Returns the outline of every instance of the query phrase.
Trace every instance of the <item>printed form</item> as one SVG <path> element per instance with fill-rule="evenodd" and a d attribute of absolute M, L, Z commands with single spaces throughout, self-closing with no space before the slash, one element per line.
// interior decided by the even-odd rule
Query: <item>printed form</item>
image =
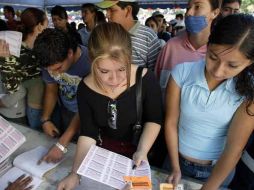
<path fill-rule="evenodd" d="M 117 189 L 122 189 L 126 184 L 123 177 L 126 176 L 148 176 L 151 180 L 151 172 L 149 164 L 147 161 L 142 161 L 141 165 L 134 170 L 132 168 L 134 164 L 132 160 L 126 157 L 110 151 L 97 146 L 93 145 L 90 149 L 85 158 L 82 162 L 77 172 L 80 175 L 91 179 Z"/>
<path fill-rule="evenodd" d="M 26 139 L 24 135 L 15 128 L 7 121 L 0 116 L 0 163 L 10 156 L 14 151 L 24 143 Z"/>

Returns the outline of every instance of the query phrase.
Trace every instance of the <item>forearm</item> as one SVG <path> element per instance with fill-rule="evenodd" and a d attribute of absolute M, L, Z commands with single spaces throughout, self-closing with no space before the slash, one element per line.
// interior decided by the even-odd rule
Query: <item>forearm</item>
<path fill-rule="evenodd" d="M 178 134 L 177 127 L 170 127 L 165 126 L 165 137 L 168 153 L 170 161 L 172 165 L 172 169 L 179 170 L 180 170 L 179 162 L 178 149 Z"/>
<path fill-rule="evenodd" d="M 146 123 L 141 136 L 139 142 L 137 149 L 137 151 L 141 151 L 145 153 L 146 154 L 148 153 L 150 149 L 158 135 L 160 130 L 161 126 L 155 123 L 151 123 L 150 122 Z"/>
<path fill-rule="evenodd" d="M 58 96 L 58 88 L 57 84 L 47 84 L 45 90 L 44 96 L 43 109 L 42 118 L 43 120 L 50 119 L 51 115 L 52 114 L 54 109 L 57 102 Z"/>
<path fill-rule="evenodd" d="M 96 144 L 96 141 L 93 139 L 89 137 L 81 136 L 80 136 L 77 144 L 75 156 L 73 165 L 72 170 L 73 173 L 76 173 L 79 167 L 89 150 L 91 146 Z"/>
<path fill-rule="evenodd" d="M 223 182 L 233 169 L 239 160 L 241 156 L 242 151 L 240 150 L 234 150 L 234 148 L 230 150 L 225 150 L 218 162 L 216 164 L 213 170 L 211 175 L 205 184 L 203 185 L 202 190 L 217 190 Z"/>
<path fill-rule="evenodd" d="M 74 135 L 78 133 L 80 128 L 80 122 L 79 115 L 80 114 L 76 113 L 71 121 L 69 126 L 62 136 L 59 139 L 59 143 L 63 145 L 63 146 L 67 146 L 72 139 Z"/>

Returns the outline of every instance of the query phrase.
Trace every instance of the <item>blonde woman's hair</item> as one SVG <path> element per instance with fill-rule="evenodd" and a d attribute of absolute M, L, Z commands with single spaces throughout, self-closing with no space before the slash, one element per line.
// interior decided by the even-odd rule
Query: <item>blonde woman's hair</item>
<path fill-rule="evenodd" d="M 88 52 L 90 59 L 92 63 L 91 70 L 92 77 L 95 81 L 95 83 L 99 88 L 104 89 L 102 85 L 100 80 L 98 79 L 96 69 L 98 61 L 108 58 L 118 62 L 126 64 L 127 87 L 128 89 L 130 85 L 130 74 L 132 58 L 132 52 L 131 39 L 130 35 L 120 24 L 114 23 L 102 23 L 94 28 L 90 36 L 88 43 Z"/>

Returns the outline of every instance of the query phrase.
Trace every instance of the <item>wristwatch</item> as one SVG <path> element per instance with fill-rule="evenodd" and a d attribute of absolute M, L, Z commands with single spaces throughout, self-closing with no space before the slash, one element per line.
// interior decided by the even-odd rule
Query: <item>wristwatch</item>
<path fill-rule="evenodd" d="M 47 122 L 51 121 L 51 119 L 41 119 L 41 125 L 43 125 Z"/>
<path fill-rule="evenodd" d="M 64 154 L 68 152 L 66 151 L 68 151 L 66 147 L 65 147 L 61 144 L 58 142 L 54 145 L 58 146 L 56 147 L 59 148 Z"/>

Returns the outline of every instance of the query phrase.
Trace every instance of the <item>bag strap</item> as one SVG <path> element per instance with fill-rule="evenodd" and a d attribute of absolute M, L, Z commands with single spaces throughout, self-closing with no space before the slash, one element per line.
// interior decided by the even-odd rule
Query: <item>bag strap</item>
<path fill-rule="evenodd" d="M 139 67 L 137 68 L 136 77 L 136 104 L 137 118 L 136 125 L 139 125 L 141 129 L 142 112 L 142 75 L 143 67 Z"/>

